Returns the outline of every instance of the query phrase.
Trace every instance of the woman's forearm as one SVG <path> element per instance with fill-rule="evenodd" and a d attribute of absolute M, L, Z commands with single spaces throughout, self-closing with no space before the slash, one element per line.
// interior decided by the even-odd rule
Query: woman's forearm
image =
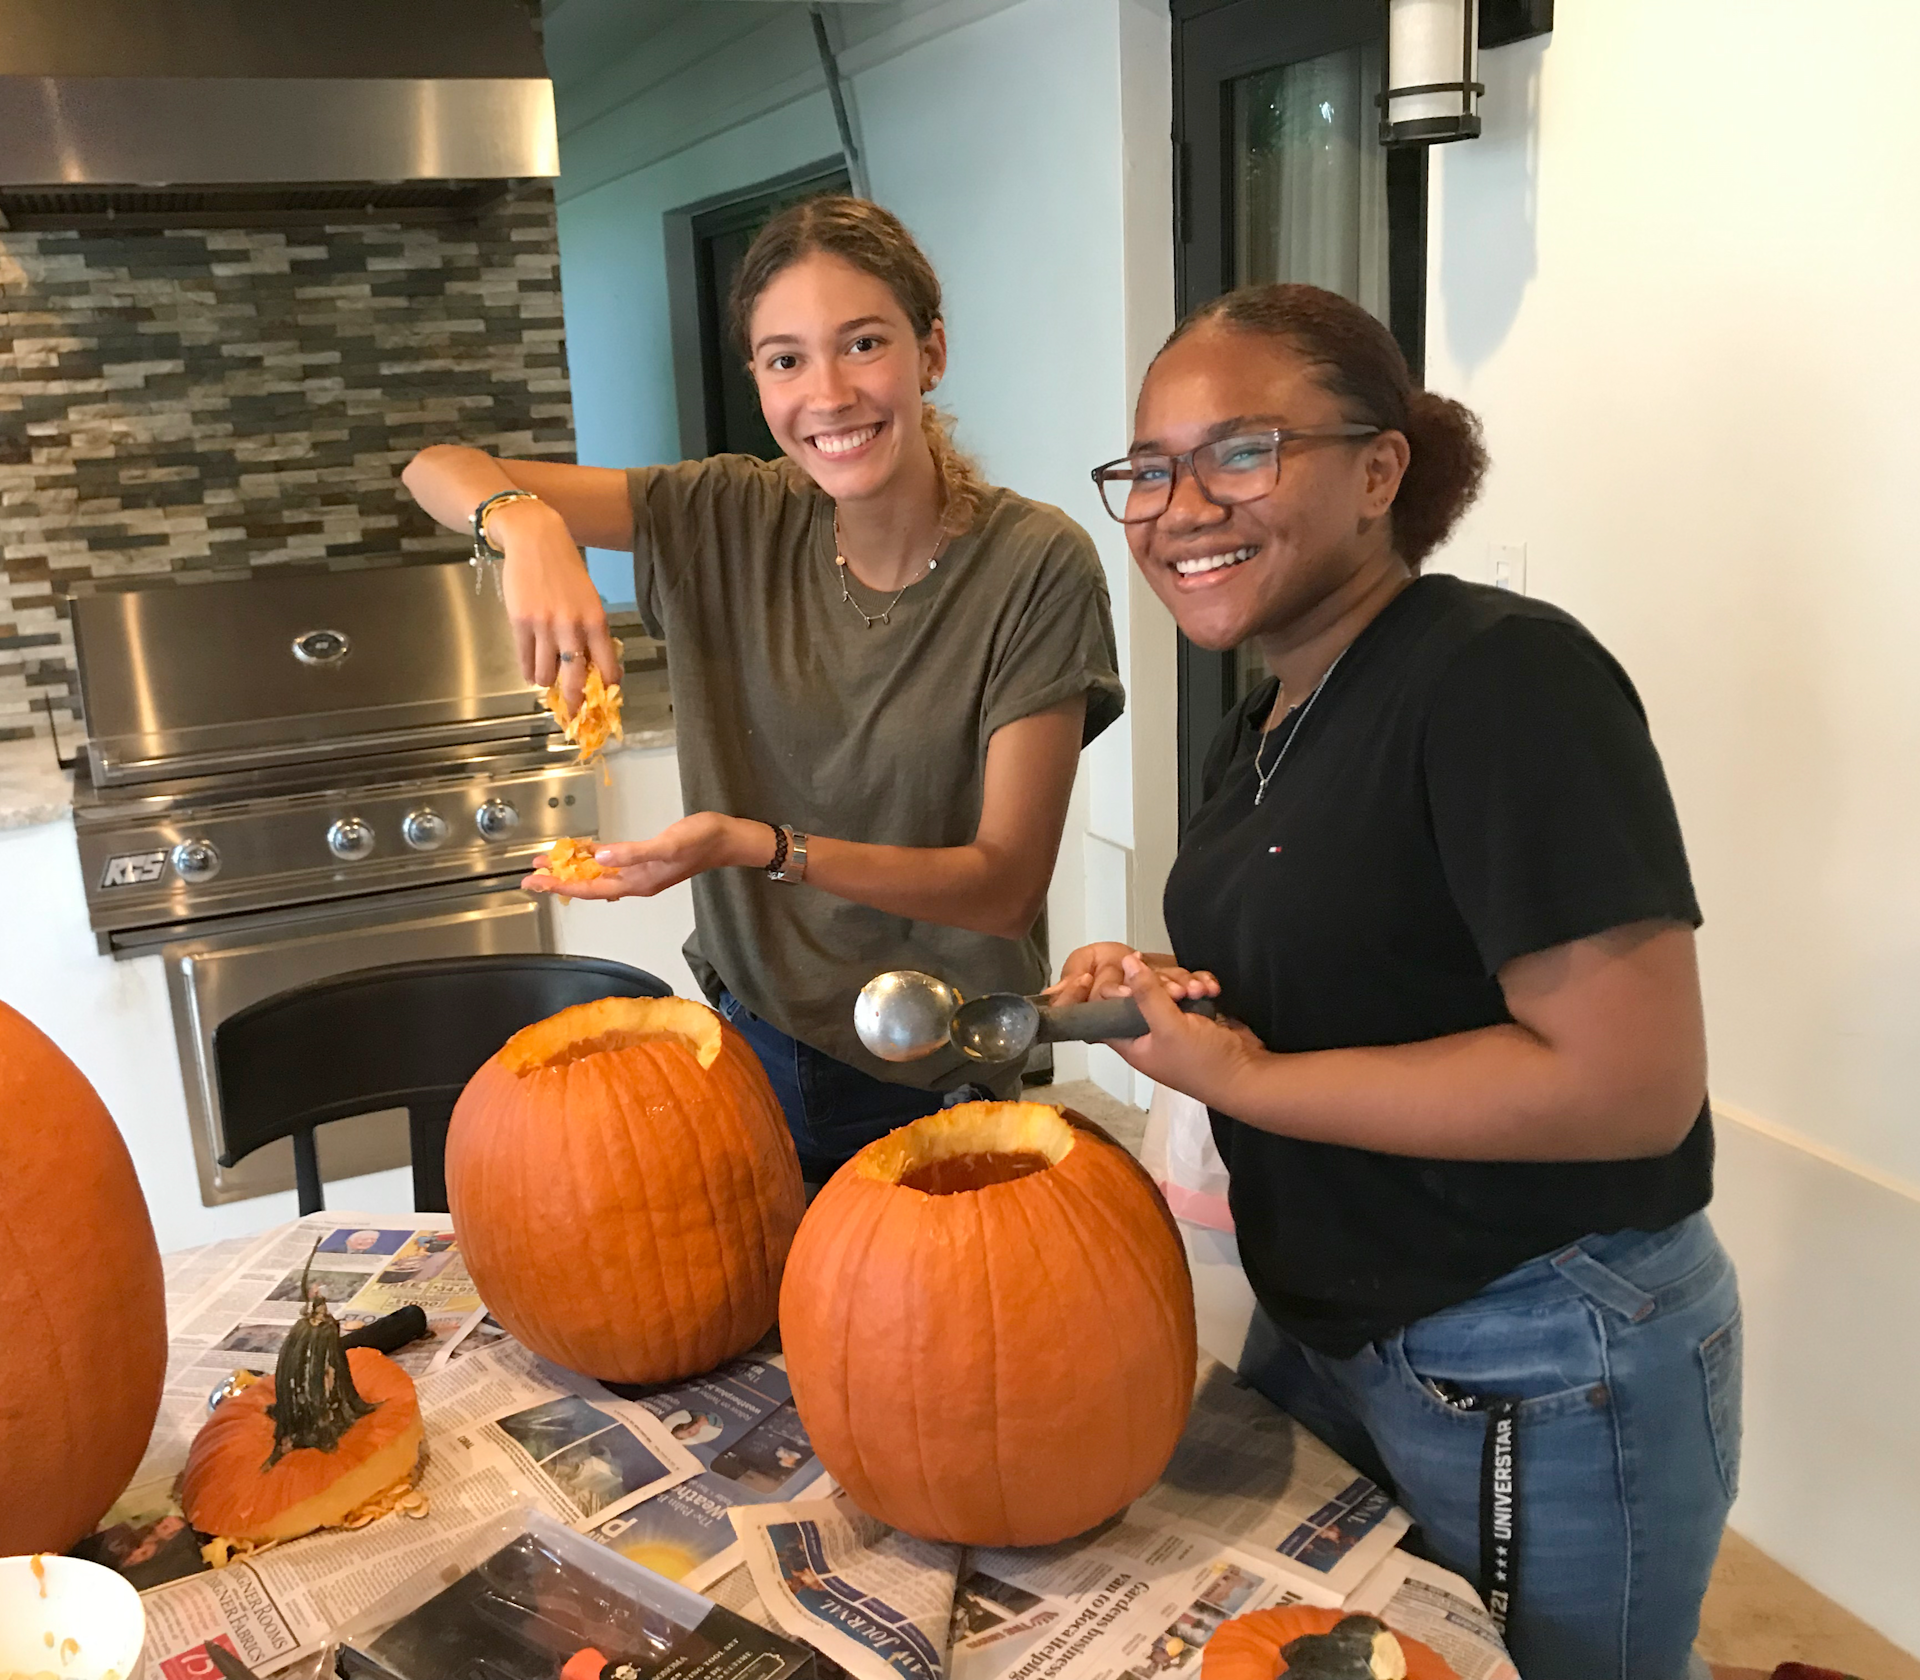
<path fill-rule="evenodd" d="M 1017 861 L 997 856 L 993 847 L 978 842 L 958 847 L 914 848 L 813 836 L 808 839 L 805 886 L 891 914 L 1010 939 L 1027 935 L 1044 905 L 1052 859 L 1044 859 L 1047 869 L 1035 871 L 1030 860 Z M 736 818 L 727 862 L 739 867 L 763 867 L 771 861 L 775 832 L 765 823 Z"/>
<path fill-rule="evenodd" d="M 402 481 L 417 503 L 436 521 L 451 530 L 466 531 L 472 511 L 490 495 L 520 487 L 504 463 L 476 448 L 454 445 L 433 445 L 418 453 L 401 473 Z"/>
<path fill-rule="evenodd" d="M 1638 1079 L 1595 1080 L 1589 1071 L 1521 1025 L 1504 1024 L 1417 1043 L 1286 1054 L 1250 1050 L 1221 1070 L 1215 1090 L 1195 1095 L 1249 1125 L 1282 1135 L 1392 1154 L 1457 1160 L 1573 1161 L 1662 1156 L 1677 1147 L 1698 1114 L 1705 1093 L 1679 1069 L 1654 1068 Z"/>

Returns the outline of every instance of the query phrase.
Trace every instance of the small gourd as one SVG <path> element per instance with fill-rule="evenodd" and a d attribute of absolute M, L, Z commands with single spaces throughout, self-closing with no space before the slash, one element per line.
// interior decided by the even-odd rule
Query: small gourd
<path fill-rule="evenodd" d="M 219 1539 L 259 1543 L 293 1538 L 322 1527 L 339 1526 L 381 1497 L 400 1493 L 414 1471 L 424 1433 L 412 1378 L 387 1356 L 372 1349 L 344 1349 L 339 1326 L 320 1291 L 314 1290 L 279 1351 L 274 1378 L 253 1384 L 222 1401 L 193 1441 L 182 1483 L 183 1509 L 196 1530 Z"/>
<path fill-rule="evenodd" d="M 1431 1647 L 1395 1632 L 1375 1616 L 1302 1606 L 1254 1611 L 1225 1622 L 1205 1645 L 1200 1680 L 1458 1680 L 1454 1669 Z"/>

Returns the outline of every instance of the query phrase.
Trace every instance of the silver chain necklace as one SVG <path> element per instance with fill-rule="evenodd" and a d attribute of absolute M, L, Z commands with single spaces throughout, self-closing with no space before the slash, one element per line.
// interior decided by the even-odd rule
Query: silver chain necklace
<path fill-rule="evenodd" d="M 835 563 L 844 601 L 861 617 L 866 628 L 871 629 L 875 623 L 890 625 L 892 612 L 908 588 L 937 570 L 939 559 L 950 535 L 943 530 L 923 570 L 908 579 L 880 612 L 869 614 L 853 598 L 848 588 L 848 563 L 843 554 L 839 520 L 836 509 L 833 528 L 835 551 Z"/>
<path fill-rule="evenodd" d="M 1299 717 L 1288 732 L 1271 768 L 1262 772 L 1261 761 L 1266 737 L 1272 730 L 1265 732 L 1257 746 L 1254 767 L 1258 784 L 1254 803 L 1256 807 L 1261 804 L 1270 783 L 1281 767 L 1293 743 L 1300 733 L 1313 707 L 1346 652 L 1344 648 L 1320 679 L 1301 707 Z M 1284 693 L 1284 684 L 1279 692 Z"/>

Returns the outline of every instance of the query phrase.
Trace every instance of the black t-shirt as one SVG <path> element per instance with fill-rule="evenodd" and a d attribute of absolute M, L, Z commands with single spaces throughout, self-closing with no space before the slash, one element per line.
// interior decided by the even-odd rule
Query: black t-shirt
<path fill-rule="evenodd" d="M 1263 765 L 1272 781 L 1257 807 L 1255 756 L 1277 686 L 1270 679 L 1221 727 L 1203 770 L 1203 803 L 1190 822 L 1165 892 L 1165 917 L 1180 962 L 1218 974 L 1224 1007 L 1279 1053 L 1415 1042 L 1511 1021 L 1496 974 L 1511 959 L 1645 918 L 1700 922 L 1675 811 L 1639 700 L 1620 665 L 1568 614 L 1537 601 L 1434 574 L 1412 583 L 1355 639 L 1312 706 L 1281 727 L 1298 730 L 1275 774 L 1282 734 L 1267 738 Z M 1281 1137 L 1214 1112 L 1243 1262 L 1257 1297 L 1275 1321 L 1310 1345 L 1342 1358 L 1420 1317 L 1467 1298 L 1517 1265 L 1593 1232 L 1663 1228 L 1705 1205 L 1711 1190 L 1712 1128 L 1707 1110 L 1670 1156 L 1610 1162 L 1492 1163 L 1419 1159 Z"/>

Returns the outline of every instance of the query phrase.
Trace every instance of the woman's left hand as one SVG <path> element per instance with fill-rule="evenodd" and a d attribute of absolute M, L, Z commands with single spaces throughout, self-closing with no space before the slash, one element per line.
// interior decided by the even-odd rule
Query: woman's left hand
<path fill-rule="evenodd" d="M 638 842 L 611 842 L 595 845 L 594 859 L 610 872 L 586 881 L 562 881 L 536 870 L 520 883 L 526 890 L 573 898 L 615 900 L 631 896 L 650 897 L 710 869 L 733 866 L 758 866 L 770 860 L 774 846 L 769 824 L 708 811 L 694 813 L 675 822 L 650 839 Z"/>
<path fill-rule="evenodd" d="M 1131 954 L 1122 961 L 1123 977 L 1149 1028 L 1145 1037 L 1111 1042 L 1110 1047 L 1139 1073 L 1212 1106 L 1232 1113 L 1231 1095 L 1237 1082 L 1258 1061 L 1270 1059 L 1270 1054 L 1246 1025 L 1225 1017 L 1210 1017 L 1182 1012 L 1159 971 L 1148 965 L 1138 954 Z"/>

